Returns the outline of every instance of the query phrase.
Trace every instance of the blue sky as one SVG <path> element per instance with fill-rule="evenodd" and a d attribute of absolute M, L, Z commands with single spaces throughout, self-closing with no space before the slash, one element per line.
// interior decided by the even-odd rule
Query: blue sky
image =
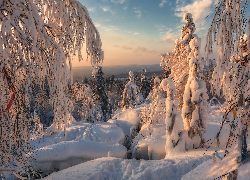
<path fill-rule="evenodd" d="M 105 58 L 102 66 L 111 65 L 140 64 L 160 64 L 160 59 L 159 54 L 166 52 L 170 52 L 174 45 L 175 40 L 181 36 L 181 29 L 185 23 L 182 19 L 184 13 L 188 12 L 192 13 L 194 21 L 196 25 L 196 33 L 202 40 L 202 54 L 204 54 L 205 38 L 208 28 L 211 24 L 211 19 L 213 15 L 215 5 L 219 0 L 79 0 L 88 10 L 90 15 L 100 34 L 102 41 Z M 73 66 L 83 66 L 90 65 L 90 63 L 85 61 L 78 63 L 77 60 L 73 60 Z"/>

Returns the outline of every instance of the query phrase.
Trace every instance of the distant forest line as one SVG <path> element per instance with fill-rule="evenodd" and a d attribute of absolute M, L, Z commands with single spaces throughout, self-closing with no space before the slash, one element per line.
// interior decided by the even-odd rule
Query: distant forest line
<path fill-rule="evenodd" d="M 104 66 L 102 67 L 104 74 L 108 77 L 114 75 L 115 78 L 128 78 L 129 72 L 130 71 L 134 72 L 134 74 L 140 75 L 142 72 L 142 68 L 147 70 L 146 75 L 150 77 L 154 74 L 159 75 L 161 72 L 162 74 L 162 68 L 159 64 L 155 64 L 153 65 L 132 65 L 108 66 Z M 82 81 L 82 77 L 85 78 L 85 77 L 90 78 L 92 77 L 92 67 L 90 66 L 83 66 L 81 67 L 73 67 L 73 79 L 74 83 L 77 79 L 78 83 L 80 81 Z"/>

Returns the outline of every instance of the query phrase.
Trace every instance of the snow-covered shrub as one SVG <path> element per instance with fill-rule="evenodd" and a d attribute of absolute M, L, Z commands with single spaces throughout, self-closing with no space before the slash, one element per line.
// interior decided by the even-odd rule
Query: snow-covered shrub
<path fill-rule="evenodd" d="M 180 38 L 175 41 L 175 46 L 172 52 L 173 53 L 167 53 L 161 54 L 162 59 L 160 65 L 163 66 L 165 65 L 164 69 L 168 71 L 170 70 L 171 72 L 169 76 L 169 78 L 173 79 L 174 80 L 177 91 L 177 97 L 179 100 L 179 104 L 178 106 L 179 110 L 182 106 L 183 102 L 183 95 L 186 83 L 188 78 L 189 68 L 189 63 L 187 58 L 189 53 L 191 50 L 189 46 L 189 42 L 190 42 L 192 38 L 196 37 L 195 33 L 194 35 L 195 29 L 195 25 L 193 22 L 192 14 L 188 13 L 185 13 L 182 19 L 186 21 L 186 23 L 182 29 L 182 34 Z"/>
<path fill-rule="evenodd" d="M 90 57 L 92 66 L 103 61 L 103 52 L 101 48 L 101 40 L 98 32 L 89 16 L 87 9 L 76 0 L 65 1 L 59 0 L 0 0 L 0 23 L 1 27 L 0 36 L 0 72 L 0 88 L 1 110 L 5 109 L 9 101 L 9 84 L 4 80 L 2 71 L 4 67 L 9 75 L 15 91 L 14 101 L 12 106 L 8 113 L 1 114 L 0 124 L 2 133 L 0 137 L 2 143 L 0 147 L 1 156 L 6 158 L 0 158 L 0 165 L 4 164 L 9 168 L 11 167 L 9 163 L 10 161 L 22 169 L 27 171 L 28 161 L 25 155 L 29 150 L 30 129 L 33 121 L 35 122 L 35 117 L 31 113 L 30 105 L 31 101 L 32 87 L 35 84 L 42 87 L 42 80 L 48 77 L 49 95 L 49 102 L 52 106 L 54 118 L 52 123 L 59 133 L 67 125 L 72 104 L 65 92 L 68 80 L 72 78 L 72 65 L 71 60 L 73 55 L 77 52 L 80 61 L 82 59 L 81 50 L 86 40 L 86 48 L 88 57 Z M 68 74 L 68 64 L 69 64 L 70 71 Z"/>
<path fill-rule="evenodd" d="M 134 80 L 134 76 L 133 72 L 130 71 L 129 74 L 129 81 L 125 86 L 123 93 L 122 107 L 125 109 L 133 108 L 137 105 L 140 105 L 144 100 L 143 96 L 142 95 L 139 91 L 139 89 L 137 85 L 135 84 Z"/>
<path fill-rule="evenodd" d="M 183 97 L 183 102 L 182 115 L 184 123 L 184 127 L 187 132 L 188 130 L 188 137 L 193 140 L 188 143 L 186 141 L 186 149 L 194 148 L 198 148 L 204 140 L 203 134 L 206 132 L 207 126 L 208 117 L 207 108 L 207 101 L 208 97 L 207 92 L 205 81 L 203 79 L 203 68 L 204 66 L 200 56 L 201 38 L 194 37 L 189 43 L 191 51 L 188 57 L 189 61 L 189 66 L 190 70 L 189 73 L 189 77 L 185 89 Z"/>
<path fill-rule="evenodd" d="M 166 152 L 166 155 L 170 155 L 174 148 L 180 143 L 181 139 L 181 133 L 183 129 L 184 126 L 183 125 L 182 119 L 177 117 L 177 112 L 178 101 L 176 98 L 176 94 L 177 94 L 176 90 L 175 85 L 172 79 L 168 78 L 169 79 L 165 79 L 161 82 L 166 86 L 164 86 L 164 90 L 167 92 L 166 105 L 166 116 L 165 120 L 166 128 L 166 144 L 165 148 Z M 184 150 L 184 149 L 185 148 L 181 149 Z"/>

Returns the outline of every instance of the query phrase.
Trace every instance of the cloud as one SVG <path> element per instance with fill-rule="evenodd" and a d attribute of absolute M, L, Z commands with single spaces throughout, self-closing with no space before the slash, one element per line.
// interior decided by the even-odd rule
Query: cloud
<path fill-rule="evenodd" d="M 95 26 L 96 27 L 101 27 L 101 24 L 96 23 Z"/>
<path fill-rule="evenodd" d="M 111 2 L 119 4 L 123 4 L 126 0 L 111 0 Z"/>
<path fill-rule="evenodd" d="M 216 0 L 196 0 L 192 2 L 194 3 L 188 4 L 182 3 L 181 5 L 177 5 L 176 9 L 175 10 L 175 15 L 178 17 L 184 17 L 182 16 L 186 13 L 191 13 L 195 24 L 199 27 L 203 26 L 205 24 L 205 20 L 207 16 L 213 12 L 214 5 Z"/>
<path fill-rule="evenodd" d="M 139 33 L 135 32 L 137 33 L 133 33 L 136 35 L 141 34 Z"/>
<path fill-rule="evenodd" d="M 161 0 L 161 3 L 158 5 L 162 8 L 164 5 L 165 4 L 168 2 L 165 0 Z"/>
<path fill-rule="evenodd" d="M 125 7 L 122 9 L 127 10 L 128 7 Z"/>
<path fill-rule="evenodd" d="M 136 8 L 134 8 L 135 12 L 137 15 L 137 17 L 141 17 L 142 14 L 141 11 Z"/>
<path fill-rule="evenodd" d="M 137 54 L 146 53 L 156 53 L 156 51 L 154 50 L 149 50 L 144 47 L 138 46 L 133 52 Z"/>
<path fill-rule="evenodd" d="M 127 50 L 133 50 L 133 48 L 125 45 L 124 46 L 123 44 L 122 49 Z"/>
<path fill-rule="evenodd" d="M 120 29 L 114 26 L 102 26 L 100 27 L 106 31 L 116 31 L 120 30 Z"/>
<path fill-rule="evenodd" d="M 95 12 L 95 8 L 88 8 L 88 11 L 91 12 Z"/>
<path fill-rule="evenodd" d="M 162 42 L 165 42 L 174 43 L 177 38 L 178 40 L 178 35 L 173 33 L 170 32 L 172 31 L 169 31 L 165 33 L 165 34 L 161 39 Z"/>
<path fill-rule="evenodd" d="M 114 45 L 115 48 L 119 48 L 124 50 L 128 50 L 132 51 L 133 49 L 134 48 L 124 45 L 122 46 L 118 45 Z"/>
<path fill-rule="evenodd" d="M 115 13 L 111 8 L 110 6 L 105 6 L 100 8 L 105 12 L 110 12 L 111 14 L 115 14 Z"/>

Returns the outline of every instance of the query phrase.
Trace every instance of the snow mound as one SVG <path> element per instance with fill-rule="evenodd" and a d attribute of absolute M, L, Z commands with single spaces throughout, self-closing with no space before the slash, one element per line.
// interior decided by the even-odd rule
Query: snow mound
<path fill-rule="evenodd" d="M 196 167 L 200 164 L 212 157 L 206 155 L 200 157 L 181 159 L 166 159 L 158 161 L 147 161 L 143 160 L 139 161 L 134 159 L 129 160 L 114 158 L 112 157 L 102 158 L 87 162 L 52 174 L 44 179 L 47 180 L 76 180 L 80 179 L 89 180 L 103 180 L 108 179 L 131 180 L 159 180 L 163 179 L 174 180 L 180 180 L 182 176 Z"/>
<path fill-rule="evenodd" d="M 78 164 L 98 158 L 110 156 L 111 157 L 124 158 L 126 157 L 127 149 L 122 145 L 125 137 L 121 129 L 116 124 L 108 122 L 98 123 L 92 123 L 72 122 L 66 130 L 66 135 L 64 139 L 64 133 L 58 134 L 49 135 L 45 135 L 41 138 L 32 139 L 31 144 L 35 152 L 28 154 L 36 160 L 31 160 L 31 164 L 32 164 L 35 170 L 40 170 L 42 173 L 42 175 L 47 175 L 52 172 L 64 169 Z"/>

